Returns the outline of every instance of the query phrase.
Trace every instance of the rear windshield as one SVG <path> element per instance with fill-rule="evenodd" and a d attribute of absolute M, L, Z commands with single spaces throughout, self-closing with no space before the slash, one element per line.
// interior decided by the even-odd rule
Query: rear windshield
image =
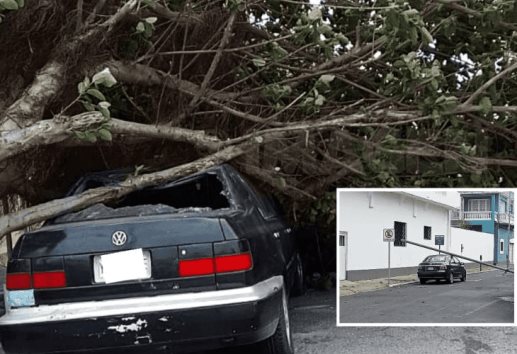
<path fill-rule="evenodd" d="M 112 218 L 178 213 L 200 213 L 229 208 L 228 194 L 223 184 L 215 173 L 205 173 L 157 187 L 135 191 L 116 201 L 96 204 L 78 212 L 72 213 L 57 217 L 52 223 L 64 223 L 88 220 L 94 220 Z M 116 178 L 107 179 L 103 177 L 97 178 L 93 177 L 76 186 L 72 194 L 78 194 L 87 189 L 117 184 Z"/>
<path fill-rule="evenodd" d="M 426 262 L 445 262 L 448 260 L 448 256 L 442 255 L 437 255 L 433 256 L 429 256 L 423 261 Z"/>

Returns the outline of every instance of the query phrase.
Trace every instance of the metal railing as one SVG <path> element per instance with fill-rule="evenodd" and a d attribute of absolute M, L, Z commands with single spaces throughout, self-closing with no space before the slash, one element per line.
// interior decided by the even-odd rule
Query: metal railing
<path fill-rule="evenodd" d="M 456 210 L 458 211 L 453 211 L 451 216 L 453 221 L 454 220 L 491 220 L 492 218 L 492 212 L 490 211 L 460 211 Z"/>

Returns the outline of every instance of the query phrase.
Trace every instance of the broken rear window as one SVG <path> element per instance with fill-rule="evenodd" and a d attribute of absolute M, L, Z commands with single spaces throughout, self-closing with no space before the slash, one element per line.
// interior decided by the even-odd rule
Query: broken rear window
<path fill-rule="evenodd" d="M 203 173 L 164 185 L 140 190 L 131 193 L 117 201 L 96 204 L 78 212 L 67 214 L 56 218 L 53 223 L 63 223 L 88 220 L 94 220 L 111 218 L 180 213 L 200 213 L 214 210 L 230 208 L 230 204 L 227 197 L 228 193 L 224 185 L 215 173 Z M 122 176 L 108 178 L 104 177 L 97 177 L 87 178 L 73 190 L 73 194 L 78 194 L 87 189 L 110 185 L 114 185 L 124 178 Z"/>

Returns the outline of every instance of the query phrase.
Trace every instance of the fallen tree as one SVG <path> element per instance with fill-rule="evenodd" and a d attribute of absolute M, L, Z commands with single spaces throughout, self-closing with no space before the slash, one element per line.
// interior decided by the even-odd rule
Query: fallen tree
<path fill-rule="evenodd" d="M 0 176 L 0 196 L 20 195 L 31 207 L 0 218 L 0 235 L 63 213 L 69 212 L 218 163 L 227 161 L 282 196 L 295 220 L 309 204 L 337 186 L 513 186 L 517 170 L 516 149 L 516 65 L 513 16 L 514 4 L 500 2 L 402 1 L 397 0 L 326 2 L 319 6 L 300 1 L 256 1 L 170 2 L 154 0 L 59 2 L 57 0 L 0 2 L 0 57 L 5 65 L 0 68 Z M 71 199 L 62 197 L 70 183 L 89 171 L 143 165 L 152 173 L 130 178 L 119 187 L 92 190 Z"/>

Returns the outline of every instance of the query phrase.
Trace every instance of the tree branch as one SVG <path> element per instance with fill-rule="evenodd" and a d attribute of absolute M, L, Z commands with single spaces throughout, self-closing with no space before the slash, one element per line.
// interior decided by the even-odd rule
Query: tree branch
<path fill-rule="evenodd" d="M 5 130 L 10 130 L 30 125 L 40 119 L 46 106 L 57 94 L 62 88 L 65 83 L 65 76 L 67 68 L 66 64 L 62 62 L 64 56 L 63 51 L 70 54 L 76 51 L 95 37 L 99 35 L 108 33 L 134 9 L 138 2 L 137 0 L 128 0 L 118 11 L 102 24 L 91 29 L 84 34 L 76 36 L 75 38 L 59 45 L 53 55 L 57 58 L 52 58 L 36 75 L 33 81 L 18 100 L 15 101 L 4 113 L 0 120 L 0 131 Z"/>
<path fill-rule="evenodd" d="M 164 139 L 179 142 L 189 143 L 201 149 L 215 151 L 220 147 L 221 141 L 217 138 L 206 134 L 202 131 L 193 130 L 176 127 L 143 124 L 112 118 L 108 121 L 98 112 L 87 112 L 71 117 L 59 116 L 59 119 L 43 120 L 23 129 L 12 130 L 0 133 L 0 162 L 39 146 L 46 146 L 62 142 L 74 136 L 74 132 L 98 129 L 103 124 L 109 124 L 111 133 L 118 135 L 126 134 L 144 138 Z"/>
<path fill-rule="evenodd" d="M 68 212 L 78 211 L 94 204 L 116 199 L 128 194 L 138 189 L 153 186 L 170 181 L 177 177 L 188 175 L 196 172 L 233 159 L 245 153 L 248 146 L 244 145 L 239 145 L 226 148 L 220 151 L 189 163 L 174 167 L 161 171 L 130 178 L 115 186 L 102 187 L 88 190 L 78 195 L 57 199 L 31 207 L 6 215 L 0 217 L 0 236 L 5 234 Z"/>
<path fill-rule="evenodd" d="M 200 86 L 200 89 L 196 92 L 189 105 L 191 109 L 197 104 L 201 96 L 203 96 L 205 93 L 209 83 L 213 76 L 223 54 L 223 50 L 227 45 L 231 36 L 234 22 L 236 18 L 237 12 L 235 11 L 230 15 L 221 40 L 217 49 L 217 51 L 205 76 Z"/>
<path fill-rule="evenodd" d="M 512 72 L 517 69 L 517 62 L 514 63 L 514 64 L 508 67 L 497 74 L 487 81 L 476 90 L 460 107 L 464 105 L 467 106 L 473 104 L 476 99 L 499 79 Z"/>

